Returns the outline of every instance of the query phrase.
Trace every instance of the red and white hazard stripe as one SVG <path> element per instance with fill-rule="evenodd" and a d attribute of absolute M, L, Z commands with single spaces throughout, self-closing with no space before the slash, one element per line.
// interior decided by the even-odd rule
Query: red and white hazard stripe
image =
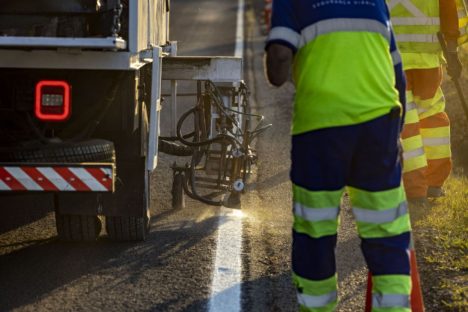
<path fill-rule="evenodd" d="M 93 166 L 95 167 L 82 166 L 0 166 L 0 191 L 42 191 L 99 192 L 109 192 L 113 191 L 114 185 L 113 165 L 107 166 Z"/>

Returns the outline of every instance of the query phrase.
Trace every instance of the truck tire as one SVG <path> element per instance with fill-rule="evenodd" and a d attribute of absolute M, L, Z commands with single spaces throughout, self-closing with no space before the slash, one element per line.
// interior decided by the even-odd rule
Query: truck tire
<path fill-rule="evenodd" d="M 143 241 L 146 239 L 148 230 L 148 224 L 149 220 L 145 217 L 118 216 L 116 217 L 108 216 L 110 217 L 106 217 L 106 230 L 110 239 L 117 241 Z"/>
<path fill-rule="evenodd" d="M 67 241 L 94 241 L 98 238 L 101 231 L 102 227 L 101 219 L 97 216 L 75 215 L 71 215 L 61 214 L 57 212 L 55 213 L 56 221 L 56 227 L 58 236 L 60 240 Z"/>
<path fill-rule="evenodd" d="M 41 146 L 22 148 L 8 149 L 4 148 L 0 149 L 0 161 L 9 162 L 33 162 L 37 163 L 48 162 L 76 163 L 83 162 L 113 162 L 115 158 L 114 146 L 112 142 L 99 139 L 93 139 L 85 141 L 69 143 L 70 142 L 52 144 Z"/>
<path fill-rule="evenodd" d="M 150 175 L 146 171 L 142 172 L 135 170 L 137 178 L 144 175 L 144 181 L 142 186 L 137 188 L 141 190 L 140 196 L 144 197 L 139 200 L 135 200 L 132 204 L 134 211 L 140 211 L 139 216 L 131 215 L 106 215 L 106 229 L 109 239 L 116 241 L 145 241 L 148 235 L 150 226 Z M 125 200 L 119 204 L 125 205 Z"/>

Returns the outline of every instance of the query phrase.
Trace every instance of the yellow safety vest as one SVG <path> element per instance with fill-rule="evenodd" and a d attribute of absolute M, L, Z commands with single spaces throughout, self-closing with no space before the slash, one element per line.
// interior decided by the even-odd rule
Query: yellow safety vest
<path fill-rule="evenodd" d="M 391 15 L 397 42 L 399 48 L 402 53 L 439 53 L 441 49 L 438 39 L 437 34 L 440 30 L 440 23 L 439 0 L 387 0 Z M 466 6 L 463 0 L 456 0 L 458 12 L 460 33 L 459 44 L 462 44 L 468 41 L 468 16 Z"/>

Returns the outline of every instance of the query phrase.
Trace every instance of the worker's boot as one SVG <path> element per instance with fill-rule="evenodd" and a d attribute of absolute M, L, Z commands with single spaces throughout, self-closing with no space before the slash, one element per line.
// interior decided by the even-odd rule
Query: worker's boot
<path fill-rule="evenodd" d="M 445 192 L 441 187 L 437 187 L 429 186 L 427 192 L 427 197 L 430 198 L 439 198 L 445 196 Z"/>
<path fill-rule="evenodd" d="M 425 197 L 420 197 L 416 198 L 408 198 L 407 200 L 409 205 L 418 208 L 429 208 L 430 206 L 430 204 L 427 198 Z"/>

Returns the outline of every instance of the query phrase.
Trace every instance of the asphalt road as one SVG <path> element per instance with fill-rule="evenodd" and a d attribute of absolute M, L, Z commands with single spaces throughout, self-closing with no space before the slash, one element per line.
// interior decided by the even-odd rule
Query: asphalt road
<path fill-rule="evenodd" d="M 217 247 L 217 233 L 219 221 L 219 209 L 188 200 L 186 209 L 175 211 L 170 207 L 170 191 L 172 175 L 170 168 L 173 158 L 161 154 L 157 171 L 152 180 L 152 227 L 148 240 L 142 244 L 109 242 L 104 234 L 96 243 L 76 244 L 62 243 L 56 240 L 53 214 L 47 206 L 24 209 L 20 206 L 0 208 L 0 311 L 207 311 L 211 294 L 211 279 Z M 258 141 L 259 164 L 248 186 L 249 192 L 243 197 L 242 208 L 243 213 L 241 306 L 243 311 L 293 311 L 297 308 L 290 277 L 291 199 L 289 177 L 289 123 L 294 90 L 291 84 L 276 90 L 267 84 L 263 76 L 262 59 L 264 37 L 259 28 L 261 1 L 253 1 L 256 10 L 247 2 L 245 38 L 246 78 L 253 93 L 252 99 L 255 109 L 266 117 L 275 126 Z M 236 26 L 237 1 L 227 0 L 172 0 L 171 38 L 179 42 L 179 55 L 233 55 Z M 338 252 L 338 263 L 342 303 L 339 311 L 362 311 L 364 290 L 365 270 L 359 252 L 358 241 L 348 211 L 344 210 Z M 169 123 L 167 109 L 162 116 L 163 127 Z M 191 104 L 189 99 L 181 100 L 181 110 Z M 180 89 L 189 89 L 191 85 L 182 85 Z"/>

